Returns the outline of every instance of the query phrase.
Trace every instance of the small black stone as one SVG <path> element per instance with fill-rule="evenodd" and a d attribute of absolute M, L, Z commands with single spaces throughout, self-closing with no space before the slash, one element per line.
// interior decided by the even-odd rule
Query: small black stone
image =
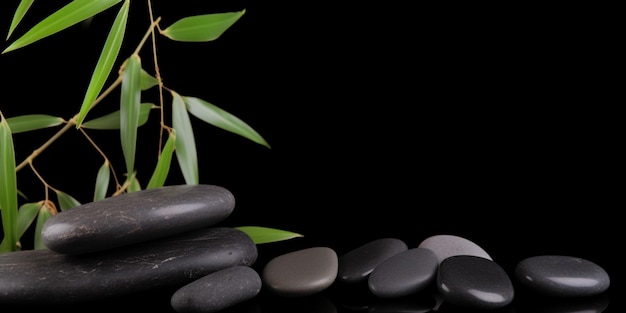
<path fill-rule="evenodd" d="M 262 287 L 262 282 L 258 273 L 253 269 L 247 266 L 235 266 L 221 270 L 200 278 L 178 289 L 171 297 L 171 305 L 177 312 L 184 313 L 210 313 L 217 312 L 244 302 L 253 298 L 259 293 Z"/>
<path fill-rule="evenodd" d="M 492 261 L 482 257 L 466 255 L 450 256 L 443 260 L 440 264 L 437 277 L 437 288 L 443 300 L 443 303 L 449 303 L 455 306 L 471 309 L 496 309 L 505 307 L 513 301 L 514 297 L 514 287 L 508 275 L 500 265 Z"/>
<path fill-rule="evenodd" d="M 251 266 L 257 260 L 257 247 L 248 235 L 234 228 L 221 227 L 197 230 L 179 235 L 97 253 L 82 255 L 66 255 L 47 250 L 27 250 L 0 254 L 0 303 L 19 304 L 71 303 L 106 298 L 112 296 L 128 294 L 160 287 L 183 285 L 201 277 L 226 268 L 239 265 Z"/>
<path fill-rule="evenodd" d="M 342 283 L 351 284 L 366 282 L 370 273 L 374 270 L 374 268 L 390 257 L 404 251 L 408 250 L 407 244 L 402 240 L 395 238 L 382 238 L 367 243 L 348 252 L 339 257 L 337 280 Z"/>
<path fill-rule="evenodd" d="M 67 254 L 81 254 L 99 251 L 168 236 L 214 225 L 226 219 L 234 209 L 235 203 L 234 196 L 225 188 L 212 185 L 174 185 L 123 194 L 84 204 L 66 211 L 61 212 L 50 218 L 43 226 L 41 234 L 44 245 L 55 252 Z"/>

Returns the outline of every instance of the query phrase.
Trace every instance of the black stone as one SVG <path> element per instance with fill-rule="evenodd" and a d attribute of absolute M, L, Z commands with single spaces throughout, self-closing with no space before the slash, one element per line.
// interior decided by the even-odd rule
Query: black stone
<path fill-rule="evenodd" d="M 515 278 L 528 288 L 542 295 L 560 297 L 572 297 L 591 296 L 600 294 L 606 291 L 610 285 L 610 279 L 608 273 L 600 266 L 588 260 L 572 256 L 550 255 L 541 255 L 527 258 L 521 261 L 516 265 L 515 272 Z"/>
<path fill-rule="evenodd" d="M 214 225 L 226 219 L 234 209 L 235 203 L 234 196 L 225 188 L 212 185 L 174 185 L 128 193 L 81 205 L 55 215 L 44 224 L 41 234 L 44 245 L 53 251 L 66 254 L 81 254 L 99 251 L 168 236 Z"/>
<path fill-rule="evenodd" d="M 439 263 L 438 257 L 432 250 L 423 248 L 414 248 L 399 253 L 389 258 L 377 266 L 368 277 L 368 286 L 371 292 L 375 295 L 382 298 L 395 298 L 407 296 L 411 294 L 415 294 L 429 287 L 435 280 Z"/>
<path fill-rule="evenodd" d="M 439 266 L 436 285 L 444 304 L 447 303 L 460 307 L 471 309 L 497 309 L 505 307 L 513 301 L 514 297 L 514 287 L 508 275 L 500 265 L 492 261 L 482 257 L 466 255 L 450 256 L 442 261 Z"/>
<path fill-rule="evenodd" d="M 47 250 L 29 250 L 0 254 L 0 303 L 37 304 L 72 303 L 128 294 L 160 287 L 183 285 L 201 277 L 223 269 L 239 265 L 251 266 L 257 260 L 257 247 L 248 235 L 234 228 L 219 227 L 202 229 L 166 238 L 92 254 L 82 255 L 66 255 Z"/>
<path fill-rule="evenodd" d="M 408 250 L 407 244 L 402 240 L 395 238 L 382 238 L 367 243 L 348 252 L 340 256 L 338 260 L 338 273 L 337 280 L 342 283 L 349 284 L 354 284 L 363 282 L 367 282 L 368 276 L 374 269 L 377 266 L 390 257 L 404 251 Z"/>
<path fill-rule="evenodd" d="M 184 313 L 210 313 L 217 312 L 244 302 L 253 298 L 259 293 L 262 287 L 262 281 L 258 273 L 253 269 L 247 266 L 235 266 L 221 270 L 200 278 L 178 289 L 171 297 L 171 305 L 177 312 Z"/>

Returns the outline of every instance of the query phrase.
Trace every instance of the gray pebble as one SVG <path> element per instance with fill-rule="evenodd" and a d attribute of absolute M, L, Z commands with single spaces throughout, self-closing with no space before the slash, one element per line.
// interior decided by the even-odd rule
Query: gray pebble
<path fill-rule="evenodd" d="M 394 298 L 401 297 L 416 293 L 423 290 L 434 282 L 437 274 L 438 264 L 438 259 L 434 252 L 428 249 L 420 248 L 412 248 L 390 257 L 377 266 L 369 276 L 368 281 L 369 290 L 376 296 L 383 298 Z"/>
<path fill-rule="evenodd" d="M 572 256 L 552 255 L 541 255 L 527 258 L 521 261 L 516 265 L 515 272 L 515 277 L 524 285 L 530 289 L 537 292 L 548 296 L 569 297 L 591 296 L 602 293 L 608 289 L 610 285 L 610 279 L 608 273 L 600 266 L 588 260 Z"/>
<path fill-rule="evenodd" d="M 333 284 L 337 276 L 338 264 L 338 258 L 336 252 L 330 248 L 326 247 L 313 247 L 277 256 L 265 264 L 262 273 L 262 281 L 269 291 L 281 296 L 288 297 L 299 297 L 312 295 L 326 289 Z"/>
<path fill-rule="evenodd" d="M 171 297 L 171 305 L 177 312 L 184 313 L 210 313 L 217 312 L 244 302 L 253 298 L 259 293 L 262 287 L 262 282 L 260 277 L 255 270 L 247 266 L 235 266 L 221 270 L 200 278 L 178 289 Z"/>
<path fill-rule="evenodd" d="M 489 254 L 481 247 L 475 243 L 465 238 L 459 236 L 442 234 L 443 235 L 434 235 L 423 240 L 418 246 L 418 247 L 432 250 L 437 256 L 439 260 L 439 263 L 448 257 L 460 255 L 468 255 L 486 258 L 487 260 L 492 260 Z"/>

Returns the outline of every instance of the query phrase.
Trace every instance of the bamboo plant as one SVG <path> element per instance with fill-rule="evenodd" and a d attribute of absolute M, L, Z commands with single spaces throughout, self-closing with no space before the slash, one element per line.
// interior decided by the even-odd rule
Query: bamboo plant
<path fill-rule="evenodd" d="M 33 161 L 45 149 L 70 130 L 77 130 L 89 140 L 104 160 L 99 169 L 84 169 L 94 173 L 96 183 L 93 190 L 93 201 L 131 192 L 164 186 L 175 158 L 186 184 L 200 183 L 195 137 L 191 119 L 197 119 L 226 131 L 239 135 L 257 144 L 270 148 L 268 142 L 244 121 L 204 99 L 179 93 L 163 83 L 159 69 L 156 36 L 164 36 L 174 41 L 187 42 L 206 42 L 216 40 L 245 14 L 245 10 L 217 13 L 208 13 L 184 17 L 169 25 L 161 25 L 161 18 L 153 15 L 151 0 L 147 0 L 150 22 L 144 35 L 132 54 L 125 56 L 119 55 L 124 42 L 129 18 L 130 0 L 74 0 L 43 19 L 16 39 L 11 41 L 18 26 L 33 4 L 35 0 L 21 0 L 14 12 L 6 39 L 11 42 L 0 54 L 17 53 L 31 44 L 89 19 L 105 10 L 117 10 L 96 65 L 92 72 L 87 89 L 78 91 L 85 94 L 75 115 L 68 119 L 58 116 L 34 113 L 18 116 L 4 116 L 0 105 L 0 206 L 3 234 L 0 253 L 22 250 L 21 241 L 28 229 L 35 223 L 34 249 L 46 249 L 41 240 L 40 231 L 46 220 L 61 211 L 69 210 L 82 205 L 69 192 L 52 187 L 36 170 Z M 161 119 L 158 130 L 161 140 L 157 149 L 157 162 L 149 180 L 144 184 L 136 179 L 135 157 L 137 153 L 138 128 L 147 124 L 151 110 L 159 110 Z M 116 172 L 109 159 L 89 136 L 88 131 L 92 129 L 118 131 L 124 162 L 123 176 Z M 15 158 L 14 134 L 41 129 L 56 129 L 52 136 L 19 164 Z M 26 167 L 35 173 L 45 188 L 45 196 L 39 201 L 26 201 L 20 196 L 18 173 Z M 260 226 L 241 226 L 237 228 L 248 234 L 256 244 L 285 240 L 302 236 L 293 232 Z M 110 113 L 92 118 L 89 112 L 108 97 L 119 97 L 116 106 L 110 109 Z M 143 102 L 142 92 L 158 87 L 159 103 Z M 139 52 L 151 47 L 154 62 L 150 65 L 143 63 Z M 116 78 L 109 86 L 104 85 L 112 75 Z M 56 194 L 56 202 L 49 197 L 49 192 Z M 171 117 L 171 125 L 166 124 L 165 116 Z M 108 194 L 111 183 L 115 185 L 114 191 Z"/>

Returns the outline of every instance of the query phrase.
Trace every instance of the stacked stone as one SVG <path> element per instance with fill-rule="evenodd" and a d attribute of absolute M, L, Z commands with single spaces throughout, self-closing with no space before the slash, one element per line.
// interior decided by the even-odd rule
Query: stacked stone
<path fill-rule="evenodd" d="M 233 195 L 225 188 L 212 185 L 176 185 L 129 193 L 82 205 L 54 216 L 45 223 L 41 233 L 43 241 L 48 249 L 29 250 L 0 254 L 0 304 L 37 305 L 75 303 L 95 300 L 169 286 L 180 286 L 171 299 L 171 306 L 178 311 L 215 312 L 255 297 L 261 289 L 261 278 L 251 267 L 257 259 L 257 247 L 248 235 L 234 228 L 216 226 L 233 212 L 235 201 Z"/>
<path fill-rule="evenodd" d="M 410 247 L 402 240 L 395 238 L 380 238 L 339 256 L 331 247 L 312 247 L 276 256 L 264 265 L 260 274 L 253 268 L 258 252 L 253 240 L 238 229 L 217 226 L 232 213 L 235 203 L 233 195 L 222 187 L 211 185 L 178 185 L 140 191 L 96 201 L 55 215 L 42 228 L 42 237 L 47 249 L 22 251 L 0 254 L 0 304 L 56 304 L 83 302 L 170 286 L 178 288 L 172 294 L 170 304 L 178 312 L 217 312 L 254 298 L 263 288 L 275 295 L 286 298 L 302 298 L 315 295 L 333 286 L 349 289 L 364 285 L 369 294 L 380 299 L 400 299 L 427 293 L 434 295 L 435 301 L 412 302 L 413 307 L 401 309 L 407 312 L 439 311 L 442 305 L 464 309 L 499 309 L 509 306 L 515 297 L 514 280 L 544 296 L 578 298 L 601 294 L 609 288 L 610 280 L 606 271 L 593 262 L 572 256 L 548 255 L 530 257 L 517 264 L 513 278 L 478 245 L 468 239 L 451 235 L 436 235 L 425 239 L 417 247 Z M 380 311 L 369 307 L 369 311 Z"/>

